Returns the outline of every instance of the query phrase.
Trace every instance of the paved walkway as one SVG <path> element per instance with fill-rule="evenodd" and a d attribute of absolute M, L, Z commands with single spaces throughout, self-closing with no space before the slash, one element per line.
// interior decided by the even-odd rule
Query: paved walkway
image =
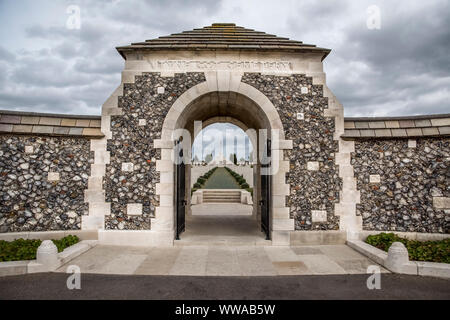
<path fill-rule="evenodd" d="M 263 246 L 198 246 L 194 245 L 159 248 L 147 248 L 108 246 L 99 245 L 60 268 L 57 272 L 65 272 L 68 265 L 78 265 L 83 273 L 135 275 L 178 275 L 201 276 L 266 276 L 289 275 L 320 275 L 343 274 L 366 274 L 368 265 L 376 265 L 372 261 L 350 248 L 344 245 L 289 247 Z"/>

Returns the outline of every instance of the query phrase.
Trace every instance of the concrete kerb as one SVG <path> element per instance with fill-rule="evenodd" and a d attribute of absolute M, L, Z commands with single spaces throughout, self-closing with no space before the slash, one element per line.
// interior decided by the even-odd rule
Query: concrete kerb
<path fill-rule="evenodd" d="M 450 279 L 450 264 L 429 262 L 413 261 L 409 260 L 407 250 L 401 242 L 394 242 L 387 253 L 360 240 L 347 240 L 347 245 L 357 251 L 366 256 L 375 262 L 383 266 L 387 269 L 395 273 L 403 274 L 438 277 Z"/>
<path fill-rule="evenodd" d="M 67 263 L 96 246 L 98 242 L 97 240 L 83 240 L 67 248 L 63 252 L 57 253 L 51 258 L 54 259 L 54 263 L 48 264 L 43 261 L 34 260 L 20 261 L 0 262 L 0 276 L 7 276 L 20 275 L 32 273 L 52 272 Z"/>

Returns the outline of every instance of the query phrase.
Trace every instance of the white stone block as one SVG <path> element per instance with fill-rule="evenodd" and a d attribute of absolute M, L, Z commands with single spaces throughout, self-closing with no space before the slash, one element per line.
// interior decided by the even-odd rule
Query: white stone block
<path fill-rule="evenodd" d="M 82 216 L 82 230 L 95 230 L 104 229 L 105 220 L 104 222 L 104 216 Z"/>
<path fill-rule="evenodd" d="M 295 228 L 294 219 L 272 219 L 272 230 L 277 231 L 291 231 L 295 230 Z"/>
<path fill-rule="evenodd" d="M 417 144 L 416 140 L 413 139 L 409 139 L 408 142 L 408 148 L 416 148 Z"/>
<path fill-rule="evenodd" d="M 104 203 L 105 201 L 105 192 L 102 190 L 84 190 L 84 198 L 85 202 L 92 203 Z"/>
<path fill-rule="evenodd" d="M 142 215 L 143 207 L 143 205 L 139 203 L 135 203 L 133 204 L 128 204 L 127 207 L 127 215 L 134 216 Z"/>
<path fill-rule="evenodd" d="M 319 170 L 319 162 L 315 161 L 309 161 L 311 162 L 307 162 L 307 170 L 311 171 L 315 171 Z"/>
<path fill-rule="evenodd" d="M 30 154 L 31 154 L 35 151 L 34 150 L 33 146 L 25 146 L 25 153 Z"/>
<path fill-rule="evenodd" d="M 381 178 L 380 175 L 370 175 L 369 178 L 369 182 L 372 183 L 379 183 L 381 182 Z"/>
<path fill-rule="evenodd" d="M 105 150 L 95 150 L 94 152 L 95 156 L 95 160 L 94 163 L 97 164 L 109 164 L 110 162 L 110 152 Z"/>
<path fill-rule="evenodd" d="M 420 261 L 416 262 L 416 263 L 418 267 L 418 275 L 424 276 L 439 277 L 450 279 L 450 265 L 445 263 L 423 262 L 418 262 Z"/>
<path fill-rule="evenodd" d="M 93 190 L 101 191 L 103 188 L 103 177 L 89 177 L 88 182 L 88 189 Z"/>
<path fill-rule="evenodd" d="M 436 209 L 450 209 L 450 197 L 433 197 L 433 207 Z"/>
<path fill-rule="evenodd" d="M 160 94 L 164 94 L 165 92 L 165 88 L 163 87 L 158 87 L 157 89 L 157 93 Z"/>
<path fill-rule="evenodd" d="M 127 172 L 133 172 L 134 168 L 134 164 L 132 163 L 122 163 L 122 171 Z"/>
<path fill-rule="evenodd" d="M 290 240 L 291 232 L 289 231 L 273 231 L 271 232 L 272 244 L 274 246 L 289 246 L 290 244 Z"/>
<path fill-rule="evenodd" d="M 105 174 L 106 168 L 106 164 L 92 164 L 91 167 L 91 177 L 103 177 Z"/>
<path fill-rule="evenodd" d="M 139 126 L 146 126 L 147 124 L 147 123 L 146 119 L 139 119 Z"/>
<path fill-rule="evenodd" d="M 343 164 L 339 165 L 339 176 L 343 178 L 346 177 L 353 177 L 354 175 L 354 170 L 353 166 L 349 165 L 341 165 Z"/>
<path fill-rule="evenodd" d="M 308 87 L 301 87 L 301 94 L 308 94 Z"/>
<path fill-rule="evenodd" d="M 60 179 L 60 174 L 56 172 L 49 172 L 48 175 L 48 181 L 59 181 Z"/>
<path fill-rule="evenodd" d="M 157 160 L 156 163 L 156 171 L 163 172 L 172 172 L 174 169 L 174 162 L 171 160 Z"/>
<path fill-rule="evenodd" d="M 174 191 L 174 184 L 172 183 L 157 183 L 156 186 L 156 194 L 159 195 L 173 195 Z"/>
<path fill-rule="evenodd" d="M 92 216 L 109 216 L 111 213 L 111 203 L 101 202 L 97 202 L 92 203 L 89 203 L 89 215 Z"/>
<path fill-rule="evenodd" d="M 312 221 L 313 223 L 320 222 L 327 222 L 327 212 L 324 210 L 312 210 Z"/>

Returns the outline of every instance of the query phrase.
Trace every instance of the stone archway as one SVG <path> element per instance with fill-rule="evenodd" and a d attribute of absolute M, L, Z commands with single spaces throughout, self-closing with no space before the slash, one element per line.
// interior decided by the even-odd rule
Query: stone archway
<path fill-rule="evenodd" d="M 289 161 L 284 161 L 283 150 L 292 148 L 292 141 L 284 139 L 284 128 L 278 113 L 274 106 L 266 96 L 255 88 L 240 81 L 242 74 L 223 71 L 216 72 L 207 72 L 206 81 L 195 86 L 185 92 L 175 101 L 164 120 L 161 139 L 154 141 L 154 148 L 161 149 L 161 160 L 157 160 L 156 169 L 160 174 L 160 182 L 156 186 L 156 193 L 160 198 L 160 205 L 156 208 L 155 217 L 152 221 L 152 231 L 160 233 L 160 236 L 173 238 L 175 209 L 174 204 L 174 165 L 172 159 L 172 153 L 174 142 L 173 132 L 177 129 L 186 129 L 193 133 L 193 127 L 190 131 L 188 123 L 192 118 L 193 113 L 188 114 L 189 108 L 203 97 L 218 95 L 235 97 L 238 105 L 253 108 L 255 119 L 247 118 L 245 122 L 247 127 L 258 127 L 258 129 L 266 129 L 279 132 L 278 136 L 272 143 L 272 153 L 277 154 L 278 170 L 272 175 L 272 184 L 271 233 L 272 243 L 278 245 L 290 245 L 290 232 L 294 230 L 294 221 L 289 214 L 289 209 L 286 205 L 286 198 L 289 194 L 289 187 L 286 183 L 286 174 L 289 170 Z M 203 109 L 202 117 L 206 120 L 218 116 L 228 116 L 237 117 L 234 110 L 224 110 L 222 114 L 209 114 L 207 109 Z M 209 108 L 205 103 L 204 107 Z"/>

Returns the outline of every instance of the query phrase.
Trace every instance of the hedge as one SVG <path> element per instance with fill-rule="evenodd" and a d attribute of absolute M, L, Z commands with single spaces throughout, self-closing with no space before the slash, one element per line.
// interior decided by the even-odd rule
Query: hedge
<path fill-rule="evenodd" d="M 22 239 L 18 239 L 11 242 L 0 240 L 0 262 L 10 261 L 32 260 L 36 259 L 36 253 L 38 248 L 42 242 L 41 240 L 28 239 L 26 240 Z M 58 249 L 58 252 L 62 252 L 66 248 L 81 241 L 77 236 L 70 235 L 58 240 L 52 240 Z"/>
<path fill-rule="evenodd" d="M 450 263 L 450 238 L 438 241 L 423 241 L 409 240 L 398 236 L 393 233 L 381 233 L 376 235 L 371 235 L 367 237 L 366 242 L 371 245 L 387 252 L 393 242 L 400 242 L 404 244 L 408 251 L 409 259 L 415 261 L 425 261 L 445 263 Z"/>
<path fill-rule="evenodd" d="M 235 179 L 239 185 L 240 185 L 241 189 L 249 189 L 249 184 L 247 183 L 245 178 L 241 175 L 235 172 L 229 168 L 227 167 L 224 168 L 235 178 Z M 252 191 L 252 197 L 253 195 L 253 189 Z"/>

